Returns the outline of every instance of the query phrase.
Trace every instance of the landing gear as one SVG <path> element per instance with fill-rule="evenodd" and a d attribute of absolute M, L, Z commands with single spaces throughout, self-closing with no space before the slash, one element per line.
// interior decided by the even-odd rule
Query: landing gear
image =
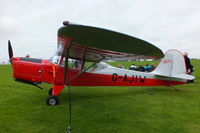
<path fill-rule="evenodd" d="M 46 100 L 46 104 L 51 106 L 58 105 L 59 104 L 59 100 L 57 96 L 51 95 L 49 96 L 48 96 Z"/>
<path fill-rule="evenodd" d="M 52 88 L 49 89 L 48 93 L 49 95 L 46 100 L 46 104 L 51 106 L 58 105 L 59 104 L 59 100 L 58 96 L 60 92 L 61 92 L 64 87 L 64 85 L 56 85 L 54 84 Z"/>
<path fill-rule="evenodd" d="M 51 92 L 53 91 L 51 87 L 48 92 L 49 96 L 50 95 L 54 94 Z"/>

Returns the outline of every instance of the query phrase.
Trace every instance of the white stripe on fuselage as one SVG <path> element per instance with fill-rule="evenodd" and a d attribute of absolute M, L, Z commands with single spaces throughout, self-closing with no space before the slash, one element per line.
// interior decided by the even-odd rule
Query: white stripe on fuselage
<path fill-rule="evenodd" d="M 111 65 L 106 65 L 106 67 L 99 70 L 98 69 L 93 71 L 87 71 L 85 72 L 99 74 L 112 75 L 114 74 L 118 76 L 137 77 L 148 79 L 157 79 L 161 80 L 176 81 L 180 81 L 185 82 L 185 80 L 183 79 L 174 78 L 170 77 L 162 77 L 158 76 L 160 77 L 156 76 L 153 72 L 142 72 L 131 70 L 119 68 L 110 66 Z"/>

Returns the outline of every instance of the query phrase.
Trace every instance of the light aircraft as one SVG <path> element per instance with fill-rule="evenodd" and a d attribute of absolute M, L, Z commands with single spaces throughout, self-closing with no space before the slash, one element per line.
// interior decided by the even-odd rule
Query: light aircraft
<path fill-rule="evenodd" d="M 106 29 L 70 23 L 64 20 L 63 25 L 58 31 L 58 39 L 57 50 L 54 56 L 48 60 L 44 59 L 29 58 L 23 57 L 13 57 L 13 50 L 10 41 L 8 41 L 8 47 L 10 60 L 12 64 L 13 76 L 16 81 L 31 84 L 36 86 L 40 83 L 44 82 L 52 84 L 52 87 L 49 91 L 49 95 L 46 100 L 46 105 L 55 105 L 59 104 L 58 96 L 66 84 L 66 86 L 170 86 L 174 85 L 185 84 L 196 77 L 187 74 L 185 62 L 182 53 L 176 50 L 170 50 L 165 53 L 165 57 L 161 50 L 155 46 L 143 40 L 124 34 Z M 111 66 L 101 61 L 103 61 L 115 58 L 126 58 L 124 57 L 147 58 L 157 59 L 162 58 L 159 64 L 154 71 L 150 72 L 149 73 L 123 69 Z"/>

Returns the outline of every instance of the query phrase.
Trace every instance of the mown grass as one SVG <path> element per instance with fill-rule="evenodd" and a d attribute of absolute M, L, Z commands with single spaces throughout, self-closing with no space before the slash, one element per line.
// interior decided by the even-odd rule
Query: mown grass
<path fill-rule="evenodd" d="M 200 71 L 199 67 L 200 61 L 198 60 L 193 60 L 192 62 L 195 67 L 195 74 L 196 78 L 195 83 L 187 85 L 176 86 L 180 91 L 176 91 L 172 88 L 166 87 L 71 87 L 72 91 L 72 133 L 153 133 L 200 133 L 200 91 L 199 87 Z M 11 65 L 0 65 L 0 72 L 0 133 L 45 133 L 43 132 L 52 133 L 63 133 L 67 130 L 68 109 L 67 90 L 64 90 L 59 97 L 61 102 L 59 106 L 50 107 L 45 104 L 45 100 L 51 85 L 47 84 L 42 84 L 43 90 L 38 89 L 36 87 L 16 82 L 12 80 Z M 126 68 L 132 64 L 133 62 L 118 62 L 116 63 L 111 63 L 112 65 L 123 64 Z M 142 64 L 150 63 L 152 62 L 134 62 L 137 65 Z M 150 88 L 153 95 L 149 95 L 149 88 Z"/>

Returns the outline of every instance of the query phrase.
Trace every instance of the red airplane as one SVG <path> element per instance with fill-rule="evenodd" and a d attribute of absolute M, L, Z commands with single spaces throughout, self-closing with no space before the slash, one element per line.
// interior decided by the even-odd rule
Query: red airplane
<path fill-rule="evenodd" d="M 16 81 L 31 84 L 36 86 L 40 83 L 44 82 L 52 84 L 52 87 L 49 91 L 49 95 L 46 100 L 46 105 L 55 105 L 59 104 L 58 96 L 64 87 L 64 85 L 69 86 L 169 86 L 182 84 L 186 84 L 189 80 L 193 80 L 195 77 L 187 74 L 186 67 L 183 55 L 178 50 L 170 50 L 166 52 L 165 57 L 161 50 L 153 45 L 143 40 L 124 34 L 100 28 L 69 23 L 68 21 L 64 21 L 63 26 L 58 31 L 58 39 L 57 50 L 54 56 L 48 60 L 44 59 L 29 58 L 23 57 L 13 57 L 13 53 L 10 41 L 8 43 L 9 55 L 13 70 L 13 76 Z M 117 58 L 123 58 L 127 57 L 138 58 L 147 58 L 158 59 L 164 57 L 154 71 L 150 72 L 142 72 L 117 68 L 102 62 L 101 61 Z"/>

